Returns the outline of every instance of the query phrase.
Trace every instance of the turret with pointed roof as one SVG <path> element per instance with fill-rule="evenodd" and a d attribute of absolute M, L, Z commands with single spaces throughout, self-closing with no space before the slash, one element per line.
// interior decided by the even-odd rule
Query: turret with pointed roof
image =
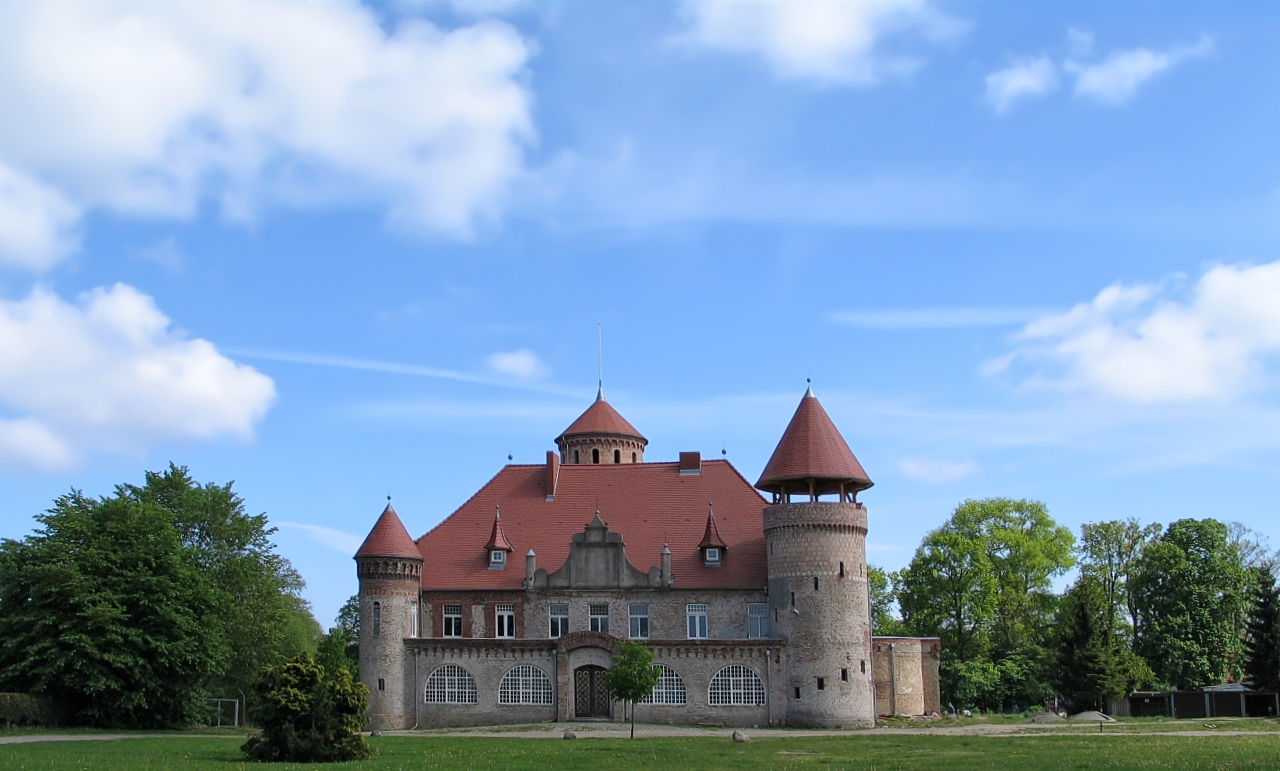
<path fill-rule="evenodd" d="M 605 400 L 602 385 L 592 405 L 556 438 L 556 442 L 560 449 L 562 464 L 606 464 L 643 462 L 643 453 L 648 440 Z"/>
<path fill-rule="evenodd" d="M 355 554 L 356 560 L 365 557 L 396 557 L 421 560 L 421 556 L 412 538 L 389 502 L 367 537 Z"/>
<path fill-rule="evenodd" d="M 792 494 L 818 495 L 836 493 L 843 497 L 871 487 L 873 483 L 810 388 L 806 392 L 756 485 L 760 489 L 784 498 Z"/>

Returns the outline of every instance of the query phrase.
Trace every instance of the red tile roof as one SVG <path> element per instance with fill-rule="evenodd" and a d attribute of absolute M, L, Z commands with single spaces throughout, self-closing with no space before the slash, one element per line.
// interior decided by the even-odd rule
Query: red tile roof
<path fill-rule="evenodd" d="M 424 562 L 422 585 L 424 589 L 521 589 L 525 571 L 511 564 L 505 570 L 490 570 L 485 545 L 492 529 L 494 505 L 502 505 L 504 533 L 517 553 L 534 549 L 539 567 L 554 573 L 567 559 L 571 537 L 591 522 L 597 508 L 612 532 L 622 533 L 629 561 L 642 572 L 659 565 L 664 542 L 670 544 L 676 587 L 759 587 L 766 583 L 766 556 L 763 529 L 764 500 L 728 461 L 703 461 L 701 475 L 680 475 L 678 462 L 560 466 L 555 501 L 547 501 L 545 465 L 507 465 L 459 509 L 416 542 Z M 705 532 L 706 507 L 711 500 L 717 508 L 715 529 L 727 548 L 721 568 L 706 568 L 698 546 Z"/>
<path fill-rule="evenodd" d="M 356 552 L 355 557 L 376 556 L 419 558 L 420 554 L 408 532 L 390 504 L 388 504 L 363 543 Z"/>
<path fill-rule="evenodd" d="M 819 487 L 830 491 L 833 484 L 844 483 L 850 491 L 864 489 L 873 484 L 810 388 L 804 396 L 756 485 L 760 489 L 777 490 L 782 483 L 812 479 L 819 481 Z M 798 485 L 790 486 L 793 492 L 803 492 Z"/>
<path fill-rule="evenodd" d="M 563 437 L 588 434 L 619 435 L 636 438 L 648 442 L 643 436 L 605 400 L 602 391 L 598 395 L 596 401 L 557 438 L 557 444 Z"/>

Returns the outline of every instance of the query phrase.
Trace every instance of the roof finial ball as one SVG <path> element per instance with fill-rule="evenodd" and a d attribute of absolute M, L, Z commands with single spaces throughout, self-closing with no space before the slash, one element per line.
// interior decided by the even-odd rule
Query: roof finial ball
<path fill-rule="evenodd" d="M 867 528 L 867 511 L 856 499 L 856 493 L 870 487 L 872 482 L 809 387 L 755 487 L 772 494 L 773 503 L 763 511 L 770 602 L 780 637 L 818 641 L 792 650 L 791 673 L 796 682 L 812 683 L 840 671 L 842 689 L 807 690 L 804 700 L 788 703 L 787 724 L 808 727 L 850 726 L 871 727 L 875 717 L 865 543 Z M 794 565 L 807 566 L 798 572 Z"/>

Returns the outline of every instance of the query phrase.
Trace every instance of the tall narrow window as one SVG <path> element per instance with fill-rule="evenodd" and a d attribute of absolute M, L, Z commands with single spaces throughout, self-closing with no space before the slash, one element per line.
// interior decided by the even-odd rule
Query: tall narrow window
<path fill-rule="evenodd" d="M 495 626 L 496 632 L 495 637 L 500 638 L 515 638 L 515 606 L 512 604 L 497 604 L 495 614 Z"/>
<path fill-rule="evenodd" d="M 594 632 L 599 632 L 605 634 L 609 633 L 609 605 L 590 605 L 590 630 Z"/>
<path fill-rule="evenodd" d="M 416 638 L 420 636 L 420 624 L 419 607 L 417 603 L 412 603 L 410 613 L 411 613 L 410 622 L 411 637 Z"/>
<path fill-rule="evenodd" d="M 550 638 L 554 639 L 568 634 L 569 628 L 569 606 L 567 605 L 549 605 L 549 622 L 550 626 L 549 633 Z"/>
<path fill-rule="evenodd" d="M 381 606 L 380 602 L 375 602 L 373 605 L 373 616 L 372 635 L 376 637 L 380 636 L 381 616 Z"/>
<path fill-rule="evenodd" d="M 443 606 L 443 619 L 444 623 L 443 634 L 444 637 L 462 637 L 462 605 L 449 605 L 447 604 Z"/>
<path fill-rule="evenodd" d="M 637 453 L 633 452 L 632 453 L 631 463 L 636 463 L 637 461 Z"/>
<path fill-rule="evenodd" d="M 845 576 L 845 564 L 842 560 L 839 564 L 839 576 L 844 579 Z"/>
<path fill-rule="evenodd" d="M 629 605 L 629 635 L 631 639 L 645 639 L 649 638 L 649 609 L 648 605 Z"/>
<path fill-rule="evenodd" d="M 841 680 L 848 682 L 848 668 L 841 668 Z"/>
<path fill-rule="evenodd" d="M 704 604 L 687 604 L 688 639 L 708 639 L 708 606 Z"/>
<path fill-rule="evenodd" d="M 748 608 L 748 638 L 763 638 L 768 637 L 768 606 L 764 603 L 749 603 Z"/>
<path fill-rule="evenodd" d="M 592 451 L 592 464 L 599 464 L 600 460 L 600 452 L 598 448 L 594 448 Z"/>
<path fill-rule="evenodd" d="M 580 464 L 580 456 L 578 450 L 574 450 L 573 459 L 574 464 Z"/>
<path fill-rule="evenodd" d="M 825 678 L 821 677 L 817 677 L 816 680 L 817 686 L 817 690 L 821 691 L 825 689 Z"/>
<path fill-rule="evenodd" d="M 817 591 L 819 590 L 819 578 L 815 575 L 813 579 L 814 590 Z"/>
<path fill-rule="evenodd" d="M 614 464 L 621 464 L 621 450 L 614 450 Z"/>

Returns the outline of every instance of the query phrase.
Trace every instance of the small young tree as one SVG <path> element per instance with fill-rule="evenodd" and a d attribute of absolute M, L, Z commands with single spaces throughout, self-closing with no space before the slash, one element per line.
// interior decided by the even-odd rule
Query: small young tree
<path fill-rule="evenodd" d="M 634 710 L 635 704 L 650 695 L 658 683 L 660 671 L 652 666 L 653 656 L 640 642 L 629 641 L 622 644 L 620 654 L 614 658 L 613 665 L 606 673 L 606 682 L 613 696 L 630 704 L 631 708 L 631 738 L 634 738 L 635 715 Z"/>
<path fill-rule="evenodd" d="M 264 668 L 254 688 L 258 698 L 253 717 L 262 728 L 261 735 L 250 739 L 241 749 L 254 761 L 311 763 L 356 760 L 370 757 L 374 752 L 360 733 L 368 706 L 368 690 L 362 683 L 354 682 L 345 667 L 328 674 L 307 651 L 280 666 Z"/>

